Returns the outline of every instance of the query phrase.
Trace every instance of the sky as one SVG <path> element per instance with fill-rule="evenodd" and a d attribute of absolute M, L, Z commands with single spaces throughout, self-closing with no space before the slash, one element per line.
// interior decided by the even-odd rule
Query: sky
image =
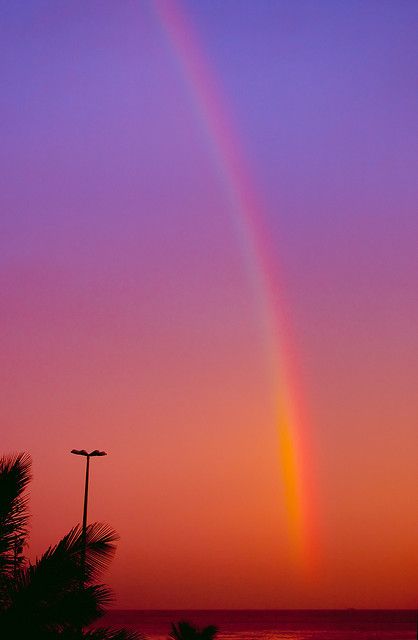
<path fill-rule="evenodd" d="M 71 448 L 104 449 L 109 456 L 92 460 L 89 520 L 109 522 L 121 538 L 108 580 L 116 594 L 118 608 L 252 608 L 415 607 L 418 582 L 416 487 L 417 432 L 418 300 L 416 293 L 418 216 L 417 4 L 411 1 L 337 0 L 177 0 L 77 1 L 28 0 L 23 3 L 0 2 L 1 67 L 0 374 L 2 451 L 29 451 L 33 459 L 30 554 L 33 559 L 82 519 L 84 459 L 70 455 Z M 306 550 L 296 558 L 286 501 L 287 493 L 276 401 L 285 383 L 300 418 L 288 419 L 302 451 L 294 472 L 305 479 L 298 498 L 304 517 L 297 525 Z M 272 335 L 283 320 L 281 346 Z M 234 173 L 236 159 L 246 171 Z M 256 206 L 249 205 L 249 193 L 255 194 Z"/>

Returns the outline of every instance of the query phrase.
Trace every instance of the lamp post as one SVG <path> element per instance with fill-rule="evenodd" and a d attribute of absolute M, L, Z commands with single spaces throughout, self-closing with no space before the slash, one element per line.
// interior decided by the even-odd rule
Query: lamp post
<path fill-rule="evenodd" d="M 83 511 L 82 532 L 83 553 L 82 558 L 82 574 L 84 579 L 86 547 L 87 513 L 88 501 L 89 477 L 90 457 L 103 456 L 107 455 L 106 452 L 97 450 L 97 449 L 89 453 L 85 450 L 78 450 L 75 449 L 71 450 L 71 454 L 80 455 L 86 457 L 86 467 L 85 480 L 84 501 Z"/>

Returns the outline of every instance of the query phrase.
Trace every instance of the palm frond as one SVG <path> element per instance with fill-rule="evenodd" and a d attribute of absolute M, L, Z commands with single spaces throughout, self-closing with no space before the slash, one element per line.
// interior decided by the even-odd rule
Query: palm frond
<path fill-rule="evenodd" d="M 21 557 L 21 551 L 25 544 L 28 531 L 28 496 L 24 493 L 31 478 L 31 457 L 25 453 L 20 453 L 15 455 L 4 456 L 0 457 L 0 576 L 6 577 L 16 569 Z"/>
<path fill-rule="evenodd" d="M 115 550 L 114 542 L 117 538 L 116 533 L 107 525 L 96 523 L 88 526 L 85 539 L 80 526 L 75 527 L 56 545 L 51 547 L 33 564 L 18 572 L 14 580 L 7 582 L 7 596 L 3 599 L 9 603 L 7 619 L 12 624 L 22 624 L 21 619 L 30 627 L 48 630 L 50 628 L 60 630 L 76 626 L 81 627 L 89 624 L 102 615 L 112 599 L 111 591 L 104 585 L 91 584 L 108 565 Z"/>
<path fill-rule="evenodd" d="M 87 527 L 85 540 L 84 538 L 82 528 L 78 525 L 62 538 L 58 544 L 49 548 L 31 569 L 36 573 L 37 579 L 50 581 L 52 585 L 57 579 L 61 584 L 64 580 L 68 583 L 74 581 L 89 584 L 98 578 L 108 567 L 116 549 L 115 542 L 119 537 L 112 528 L 105 524 L 95 522 Z"/>
<path fill-rule="evenodd" d="M 171 630 L 168 636 L 174 640 L 194 640 L 197 636 L 197 628 L 195 627 L 187 621 L 181 620 L 177 624 L 171 623 Z"/>
<path fill-rule="evenodd" d="M 214 625 L 210 625 L 200 630 L 200 636 L 202 640 L 213 640 L 213 639 L 218 632 L 220 630 Z"/>
<path fill-rule="evenodd" d="M 169 634 L 169 638 L 171 638 L 173 640 L 182 640 L 182 637 L 180 632 L 179 625 L 174 624 L 176 623 L 171 623 L 171 628 Z"/>
<path fill-rule="evenodd" d="M 14 631 L 10 638 L 20 634 L 23 638 L 36 637 L 42 638 L 48 633 L 65 633 L 69 635 L 74 631 L 90 624 L 104 613 L 104 607 L 109 605 L 112 599 L 110 590 L 104 585 L 98 585 L 74 588 L 66 591 L 60 591 L 53 595 L 49 594 L 45 598 L 45 593 L 39 589 L 35 589 L 34 585 L 30 585 L 27 589 L 16 593 L 10 607 L 0 615 L 0 628 L 7 638 L 6 632 Z"/>
<path fill-rule="evenodd" d="M 136 631 L 123 629 L 103 628 L 98 628 L 90 631 L 84 632 L 83 639 L 86 640 L 145 640 L 144 636 Z"/>
<path fill-rule="evenodd" d="M 171 630 L 168 636 L 174 640 L 212 640 L 218 631 L 218 627 L 211 625 L 201 629 L 198 627 L 185 620 L 180 620 L 177 624 L 171 623 Z"/>
<path fill-rule="evenodd" d="M 86 569 L 89 580 L 94 580 L 107 570 L 113 558 L 116 548 L 115 542 L 119 539 L 118 535 L 109 525 L 102 523 L 93 523 L 87 527 L 86 538 Z"/>

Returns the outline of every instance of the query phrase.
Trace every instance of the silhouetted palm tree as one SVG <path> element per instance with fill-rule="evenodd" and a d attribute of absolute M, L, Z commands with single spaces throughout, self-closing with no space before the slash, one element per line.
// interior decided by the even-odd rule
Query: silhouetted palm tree
<path fill-rule="evenodd" d="M 28 531 L 28 498 L 25 491 L 31 479 L 30 469 L 31 465 L 30 457 L 24 453 L 19 455 L 0 458 L 0 593 L 0 599 L 2 595 L 2 587 L 6 579 L 12 578 L 17 569 L 22 563 L 22 551 L 25 544 Z"/>
<path fill-rule="evenodd" d="M 197 627 L 186 621 L 180 621 L 176 624 L 172 623 L 169 637 L 173 640 L 213 640 L 218 631 L 217 627 L 212 625 L 202 628 Z"/>
<path fill-rule="evenodd" d="M 31 460 L 27 454 L 0 458 L 0 637 L 27 640 L 31 638 L 74 640 L 82 638 L 93 640 L 133 640 L 139 637 L 136 633 L 123 630 L 99 629 L 82 632 L 82 628 L 90 624 L 104 613 L 105 608 L 112 599 L 111 592 L 105 584 L 95 584 L 99 576 L 107 567 L 114 553 L 117 536 L 109 526 L 96 523 L 88 526 L 85 540 L 80 526 L 76 526 L 57 544 L 51 547 L 33 564 L 24 562 L 22 551 L 26 541 L 28 530 L 28 499 L 26 488 L 31 479 Z"/>

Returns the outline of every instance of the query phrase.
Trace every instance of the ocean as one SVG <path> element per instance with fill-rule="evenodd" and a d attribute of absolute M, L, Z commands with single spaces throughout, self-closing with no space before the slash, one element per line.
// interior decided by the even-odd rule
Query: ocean
<path fill-rule="evenodd" d="M 203 610 L 151 611 L 137 610 L 115 610 L 108 612 L 100 622 L 100 626 L 115 626 L 135 629 L 151 640 L 167 640 L 171 623 L 186 620 L 198 626 L 215 625 L 219 628 L 217 640 L 417 640 L 417 612 L 412 610 L 347 610 Z"/>

